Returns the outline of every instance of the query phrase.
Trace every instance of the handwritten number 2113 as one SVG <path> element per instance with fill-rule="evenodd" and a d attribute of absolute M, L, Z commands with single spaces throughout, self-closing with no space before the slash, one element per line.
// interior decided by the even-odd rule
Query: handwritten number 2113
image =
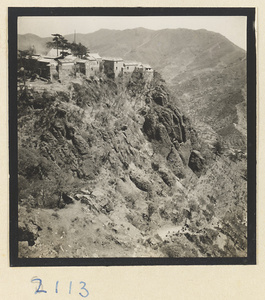
<path fill-rule="evenodd" d="M 38 284 L 38 286 L 35 292 L 35 294 L 42 293 L 47 293 L 47 291 L 43 289 L 42 283 L 42 279 L 38 278 L 33 278 L 31 281 L 32 283 L 37 282 Z M 79 284 L 81 285 L 79 295 L 84 298 L 86 298 L 89 294 L 89 292 L 86 287 L 86 283 L 84 281 L 80 281 Z M 59 289 L 59 281 L 57 281 L 56 284 L 55 289 L 55 293 L 58 293 Z M 70 281 L 69 288 L 69 294 L 71 294 L 72 288 L 72 281 Z"/>

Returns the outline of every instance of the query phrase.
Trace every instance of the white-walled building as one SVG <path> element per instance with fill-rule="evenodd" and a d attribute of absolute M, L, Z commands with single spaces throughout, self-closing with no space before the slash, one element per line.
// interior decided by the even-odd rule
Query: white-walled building
<path fill-rule="evenodd" d="M 139 63 L 137 62 L 124 62 L 123 65 L 123 72 L 124 74 L 128 73 L 132 73 L 139 65 Z"/>
<path fill-rule="evenodd" d="M 122 71 L 123 73 L 123 62 L 124 62 L 122 58 L 114 58 L 106 57 L 102 59 L 104 64 L 104 72 L 106 75 L 114 78 L 118 76 Z"/>

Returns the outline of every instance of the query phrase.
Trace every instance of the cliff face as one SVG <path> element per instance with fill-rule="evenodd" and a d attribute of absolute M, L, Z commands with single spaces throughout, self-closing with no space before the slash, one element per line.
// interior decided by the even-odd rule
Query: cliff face
<path fill-rule="evenodd" d="M 190 121 L 177 107 L 175 99 L 158 73 L 151 78 L 139 71 L 130 76 L 118 77 L 115 82 L 104 77 L 89 79 L 78 77 L 63 83 L 46 84 L 40 81 L 27 82 L 26 87 L 19 91 L 18 104 L 19 224 L 20 235 L 19 252 L 21 257 L 134 257 L 151 256 L 155 257 L 246 256 L 246 182 L 244 178 L 246 159 L 227 152 L 221 154 L 200 138 Z"/>

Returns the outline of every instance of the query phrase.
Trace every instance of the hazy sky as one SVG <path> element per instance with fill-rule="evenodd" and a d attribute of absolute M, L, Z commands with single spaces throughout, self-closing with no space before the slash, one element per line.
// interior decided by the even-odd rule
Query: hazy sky
<path fill-rule="evenodd" d="M 226 37 L 235 44 L 244 49 L 246 49 L 246 24 L 247 18 L 243 16 L 178 16 L 156 17 L 106 17 L 100 17 L 18 17 L 18 34 L 32 33 L 42 37 L 47 37 L 51 35 L 51 33 L 59 33 L 63 35 L 73 33 L 75 29 L 77 33 L 91 33 L 103 28 L 120 30 L 141 27 L 156 30 L 170 28 L 204 29 L 220 33 Z"/>

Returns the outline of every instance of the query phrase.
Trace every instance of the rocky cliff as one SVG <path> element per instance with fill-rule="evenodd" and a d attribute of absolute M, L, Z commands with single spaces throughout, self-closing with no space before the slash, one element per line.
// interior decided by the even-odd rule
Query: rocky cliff
<path fill-rule="evenodd" d="M 120 77 L 113 81 L 103 76 L 86 79 L 82 77 L 70 78 L 67 82 L 48 84 L 39 80 L 27 81 L 26 86 L 18 90 L 19 229 L 20 233 L 19 256 L 24 257 L 191 257 L 246 256 L 247 243 L 246 230 L 246 159 L 243 154 L 214 147 L 205 140 L 201 139 L 188 117 L 176 106 L 177 100 L 172 94 L 159 74 L 155 71 L 153 79 L 139 70 L 130 76 Z"/>

